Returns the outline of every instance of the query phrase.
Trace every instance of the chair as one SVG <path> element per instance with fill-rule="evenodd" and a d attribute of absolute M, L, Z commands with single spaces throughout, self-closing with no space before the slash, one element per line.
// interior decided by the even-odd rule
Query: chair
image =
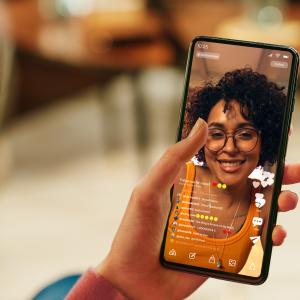
<path fill-rule="evenodd" d="M 68 276 L 67 276 L 52 283 L 47 286 L 41 290 L 34 296 L 33 296 L 32 300 L 63 300 L 70 290 L 81 276 L 81 274 L 76 274 Z"/>

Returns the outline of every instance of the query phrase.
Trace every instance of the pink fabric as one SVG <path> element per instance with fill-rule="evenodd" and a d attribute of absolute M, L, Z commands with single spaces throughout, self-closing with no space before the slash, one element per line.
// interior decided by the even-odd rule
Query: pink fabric
<path fill-rule="evenodd" d="M 97 275 L 94 270 L 90 269 L 84 273 L 74 286 L 64 300 L 96 300 L 100 299 L 107 300 L 124 300 L 129 299 L 124 296 L 117 290 L 113 287 L 111 283 L 101 276 Z"/>

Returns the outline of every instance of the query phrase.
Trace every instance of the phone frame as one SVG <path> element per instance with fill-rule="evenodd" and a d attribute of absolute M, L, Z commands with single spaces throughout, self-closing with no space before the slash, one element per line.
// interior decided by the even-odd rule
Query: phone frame
<path fill-rule="evenodd" d="M 162 265 L 169 268 L 225 280 L 247 284 L 258 285 L 264 283 L 268 276 L 270 265 L 272 250 L 272 232 L 276 224 L 278 208 L 277 200 L 281 190 L 288 137 L 292 114 L 294 108 L 295 98 L 295 94 L 298 72 L 299 57 L 297 52 L 294 48 L 282 45 L 269 44 L 265 43 L 238 40 L 204 36 L 197 36 L 191 42 L 188 55 L 184 83 L 183 99 L 180 114 L 177 136 L 177 141 L 181 140 L 184 121 L 184 116 L 188 93 L 194 50 L 195 46 L 197 42 L 210 42 L 267 49 L 274 50 L 288 51 L 292 55 L 291 70 L 287 92 L 287 103 L 286 103 L 281 136 L 281 145 L 279 151 L 273 193 L 270 210 L 269 219 L 266 236 L 266 242 L 263 259 L 261 273 L 259 277 L 255 277 L 226 272 L 166 261 L 164 258 L 164 252 L 166 240 L 169 218 L 171 213 L 172 205 L 168 217 L 160 253 L 160 261 Z M 170 201 L 172 202 L 173 187 L 170 194 Z"/>

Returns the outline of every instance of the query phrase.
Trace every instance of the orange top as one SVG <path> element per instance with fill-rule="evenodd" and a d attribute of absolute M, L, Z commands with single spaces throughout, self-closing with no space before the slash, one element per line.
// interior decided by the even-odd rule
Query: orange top
<path fill-rule="evenodd" d="M 191 218 L 199 210 L 191 202 L 196 171 L 195 165 L 191 162 L 186 163 L 187 169 L 186 178 L 179 198 L 180 202 L 175 205 L 170 215 L 164 256 L 167 261 L 207 268 L 237 273 L 242 269 L 245 264 L 253 244 L 250 237 L 258 236 L 260 233 L 261 226 L 251 224 L 254 217 L 259 217 L 260 211 L 255 205 L 255 198 L 251 202 L 246 219 L 241 229 L 236 233 L 226 238 L 215 238 L 207 237 L 201 227 L 205 229 L 213 228 L 212 224 L 214 221 L 199 219 L 199 222 Z M 222 263 L 222 267 L 218 268 L 217 264 L 220 259 Z M 195 230 L 194 222 L 198 222 L 197 226 L 199 230 Z M 177 224 L 173 225 L 174 219 Z"/>

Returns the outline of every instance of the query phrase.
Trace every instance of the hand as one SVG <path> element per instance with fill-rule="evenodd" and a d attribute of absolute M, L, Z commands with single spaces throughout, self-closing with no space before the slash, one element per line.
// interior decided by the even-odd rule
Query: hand
<path fill-rule="evenodd" d="M 206 279 L 205 277 L 164 268 L 159 261 L 159 254 L 167 219 L 170 209 L 170 190 L 179 171 L 185 164 L 205 143 L 207 135 L 207 125 L 203 120 L 199 119 L 188 137 L 169 148 L 157 163 L 136 187 L 133 192 L 126 211 L 109 253 L 104 262 L 96 268 L 96 272 L 108 280 L 125 295 L 131 299 L 183 299 L 196 290 Z M 297 195 L 289 191 L 285 191 L 280 194 L 278 201 L 280 211 L 287 211 L 295 208 L 297 201 Z M 285 170 L 284 184 L 300 182 L 300 165 L 288 165 Z M 281 245 L 286 235 L 284 229 L 280 226 L 275 226 L 272 238 L 275 245 Z"/>

